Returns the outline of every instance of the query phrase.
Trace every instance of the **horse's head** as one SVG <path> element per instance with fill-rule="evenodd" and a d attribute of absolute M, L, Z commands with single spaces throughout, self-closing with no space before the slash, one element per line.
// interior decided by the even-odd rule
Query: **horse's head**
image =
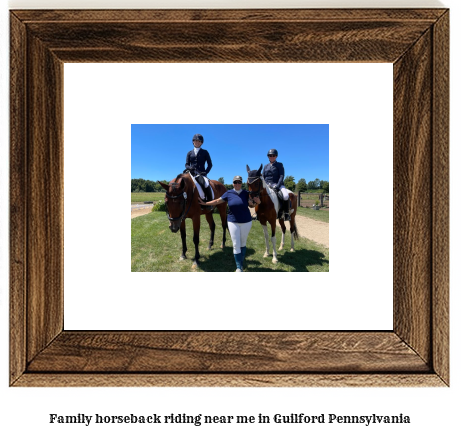
<path fill-rule="evenodd" d="M 157 182 L 166 190 L 165 197 L 165 202 L 169 223 L 169 227 L 172 232 L 175 233 L 179 230 L 182 221 L 185 217 L 186 213 L 186 206 L 188 203 L 187 185 L 181 175 L 178 176 L 167 184 L 161 182 Z"/>
<path fill-rule="evenodd" d="M 261 178 L 261 172 L 263 165 L 261 164 L 260 168 L 257 170 L 250 170 L 249 166 L 247 164 L 246 166 L 248 175 L 247 186 L 248 184 L 248 189 L 250 192 L 250 196 L 253 197 L 258 197 L 260 194 L 263 184 Z"/>

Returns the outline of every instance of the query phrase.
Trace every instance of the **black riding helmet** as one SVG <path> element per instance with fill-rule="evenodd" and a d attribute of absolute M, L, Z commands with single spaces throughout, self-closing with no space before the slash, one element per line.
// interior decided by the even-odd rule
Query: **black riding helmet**
<path fill-rule="evenodd" d="M 193 137 L 192 141 L 198 140 L 199 141 L 203 143 L 204 141 L 204 139 L 202 135 L 200 134 L 195 134 Z"/>
<path fill-rule="evenodd" d="M 271 149 L 267 152 L 267 156 L 271 155 L 272 154 L 276 156 L 277 157 L 278 157 L 278 153 L 276 149 Z"/>

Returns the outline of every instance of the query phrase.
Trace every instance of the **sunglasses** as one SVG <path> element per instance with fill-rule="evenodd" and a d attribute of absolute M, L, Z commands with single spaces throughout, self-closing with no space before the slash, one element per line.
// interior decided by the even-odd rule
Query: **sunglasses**
<path fill-rule="evenodd" d="M 275 157 L 277 155 L 273 154 L 270 154 L 267 156 L 271 157 Z"/>
<path fill-rule="evenodd" d="M 242 184 L 242 181 L 234 181 L 233 184 Z"/>

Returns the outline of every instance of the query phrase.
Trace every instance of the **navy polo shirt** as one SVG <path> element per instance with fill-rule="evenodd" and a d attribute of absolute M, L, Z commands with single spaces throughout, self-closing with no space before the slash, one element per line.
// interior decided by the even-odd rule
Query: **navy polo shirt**
<path fill-rule="evenodd" d="M 248 208 L 248 204 L 249 194 L 247 190 L 242 190 L 239 195 L 233 188 L 224 193 L 221 197 L 221 199 L 227 202 L 230 210 L 227 218 L 229 222 L 244 223 L 250 222 L 252 220 L 250 212 Z"/>

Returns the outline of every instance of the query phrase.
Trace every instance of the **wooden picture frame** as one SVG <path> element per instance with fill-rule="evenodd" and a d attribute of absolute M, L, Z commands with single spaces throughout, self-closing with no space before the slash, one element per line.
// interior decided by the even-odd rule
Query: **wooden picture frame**
<path fill-rule="evenodd" d="M 449 210 L 448 205 L 449 13 L 447 9 L 334 9 L 308 10 L 31 10 L 11 11 L 11 70 L 10 271 L 11 293 L 10 318 L 10 386 L 449 386 Z M 65 331 L 63 319 L 64 220 L 63 213 L 63 62 L 393 62 L 394 75 L 394 265 L 394 325 L 392 331 L 133 331 Z"/>

